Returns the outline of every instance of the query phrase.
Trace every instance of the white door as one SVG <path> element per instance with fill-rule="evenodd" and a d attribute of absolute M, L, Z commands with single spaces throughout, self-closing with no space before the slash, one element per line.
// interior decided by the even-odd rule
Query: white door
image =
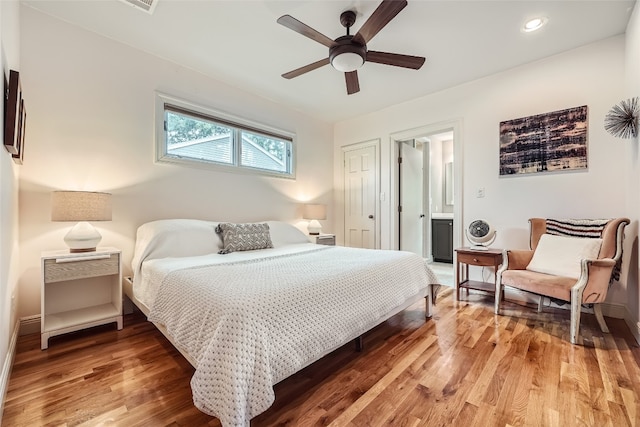
<path fill-rule="evenodd" d="M 414 147 L 412 141 L 408 143 L 406 142 L 400 142 L 400 150 L 401 162 L 399 162 L 400 172 L 400 187 L 399 192 L 401 209 L 399 213 L 400 223 L 400 250 L 413 252 L 424 257 L 423 241 L 424 243 L 424 221 L 425 217 L 424 213 L 423 182 L 423 151 Z"/>
<path fill-rule="evenodd" d="M 368 248 L 372 249 L 376 247 L 376 196 L 377 172 L 376 145 L 372 145 L 344 152 L 344 191 L 345 213 L 345 245 L 351 247 Z"/>

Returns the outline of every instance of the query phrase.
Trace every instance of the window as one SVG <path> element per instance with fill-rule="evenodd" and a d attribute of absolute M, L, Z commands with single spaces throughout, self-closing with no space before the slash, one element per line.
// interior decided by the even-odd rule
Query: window
<path fill-rule="evenodd" d="M 275 176 L 294 178 L 294 138 L 292 134 L 248 121 L 158 94 L 157 105 L 158 112 L 157 147 L 157 161 L 168 162 L 246 172 L 251 172 Z"/>

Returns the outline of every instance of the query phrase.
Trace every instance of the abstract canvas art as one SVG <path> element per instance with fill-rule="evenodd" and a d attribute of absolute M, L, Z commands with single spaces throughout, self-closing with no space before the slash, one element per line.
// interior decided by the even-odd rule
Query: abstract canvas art
<path fill-rule="evenodd" d="M 512 175 L 545 172 L 552 172 L 581 169 L 587 169 L 587 132 L 588 128 L 587 105 L 578 107 L 506 121 L 500 123 L 500 175 Z"/>

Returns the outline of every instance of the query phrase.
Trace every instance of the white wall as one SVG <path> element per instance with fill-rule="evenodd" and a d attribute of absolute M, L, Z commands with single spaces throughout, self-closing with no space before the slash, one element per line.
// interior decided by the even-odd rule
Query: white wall
<path fill-rule="evenodd" d="M 637 323 L 640 319 L 640 301 L 639 280 L 640 276 L 638 242 L 638 221 L 640 217 L 640 150 L 639 146 L 640 138 L 636 137 L 634 140 L 619 140 L 626 148 L 626 156 L 624 164 L 627 168 L 626 189 L 627 215 L 633 221 L 626 234 L 624 250 L 629 254 L 630 264 L 627 277 L 627 304 L 629 312 L 629 324 L 636 337 L 640 342 L 640 327 Z M 635 97 L 640 97 L 640 3 L 636 1 L 634 10 L 627 27 L 626 33 L 625 56 L 625 91 L 620 100 Z"/>
<path fill-rule="evenodd" d="M 447 162 L 453 162 L 453 141 L 439 138 L 439 134 L 435 136 L 430 136 L 430 157 L 429 172 L 431 177 L 430 182 L 431 211 L 436 212 L 453 213 L 453 205 L 446 205 L 446 190 L 445 169 Z"/>
<path fill-rule="evenodd" d="M 445 179 L 446 167 L 447 163 L 453 162 L 454 158 L 454 149 L 452 140 L 443 140 L 442 143 L 442 173 L 441 198 L 440 202 L 442 207 L 442 212 L 453 213 L 454 206 L 446 203 L 446 192 L 447 184 Z M 449 185 L 453 185 L 453 183 L 449 183 Z"/>
<path fill-rule="evenodd" d="M 39 260 L 41 250 L 64 249 L 63 236 L 72 224 L 50 222 L 50 192 L 58 189 L 107 191 L 113 193 L 113 221 L 95 224 L 103 235 L 102 245 L 121 247 L 128 272 L 137 227 L 148 220 L 182 217 L 232 221 L 283 220 L 294 223 L 301 219 L 300 202 L 310 200 L 330 204 L 332 200 L 332 167 L 333 163 L 332 126 L 174 64 L 57 20 L 27 7 L 23 7 L 21 32 L 23 80 L 29 91 L 28 143 L 20 180 L 20 243 L 22 262 L 20 281 L 21 303 L 18 310 L 22 316 L 40 313 Z M 154 95 L 156 90 L 184 98 L 229 114 L 297 133 L 297 179 L 293 180 L 218 172 L 181 166 L 154 163 Z M 324 230 L 331 231 L 333 211 L 329 205 L 328 220 L 323 223 Z"/>
<path fill-rule="evenodd" d="M 625 144 L 609 135 L 603 128 L 604 115 L 623 95 L 625 36 L 618 36 L 405 103 L 336 124 L 334 134 L 335 152 L 339 152 L 341 146 L 360 141 L 382 138 L 382 191 L 390 195 L 395 191 L 389 145 L 389 134 L 432 124 L 461 119 L 462 125 L 463 159 L 455 159 L 456 169 L 461 164 L 463 172 L 462 217 L 458 226 L 460 233 L 472 219 L 485 218 L 499 231 L 493 247 L 524 248 L 528 246 L 528 217 L 588 218 L 626 216 L 626 195 L 624 157 L 626 153 Z M 588 104 L 589 125 L 588 144 L 588 170 L 568 173 L 540 174 L 503 178 L 499 177 L 499 125 L 501 121 L 574 107 Z M 388 196 L 382 204 L 382 229 L 389 232 L 381 237 L 382 247 L 391 247 L 395 240 L 394 209 L 389 209 L 388 202 L 394 196 Z M 614 284 L 610 300 L 621 303 L 626 301 L 625 284 Z M 338 169 L 334 175 L 337 206 L 343 186 Z M 342 215 L 336 215 L 336 232 L 343 230 Z M 485 197 L 479 199 L 474 196 L 478 187 L 485 187 Z M 627 253 L 624 269 L 630 266 Z"/>
<path fill-rule="evenodd" d="M 429 145 L 430 149 L 430 165 L 429 163 L 430 183 L 431 211 L 434 212 L 444 212 L 444 179 L 443 145 L 442 141 L 436 138 L 432 138 Z"/>
<path fill-rule="evenodd" d="M 19 167 L 14 164 L 11 156 L 4 148 L 4 128 L 1 129 L 0 138 L 3 142 L 0 146 L 0 415 L 1 417 L 12 357 L 12 350 L 10 346 L 17 322 L 17 313 L 12 308 L 12 297 L 15 296 L 19 264 L 18 241 L 18 185 Z M 19 2 L 13 1 L 0 1 L 0 67 L 8 77 L 10 69 L 20 71 L 19 12 Z M 4 105 L 0 102 L 0 117 L 4 117 Z"/>

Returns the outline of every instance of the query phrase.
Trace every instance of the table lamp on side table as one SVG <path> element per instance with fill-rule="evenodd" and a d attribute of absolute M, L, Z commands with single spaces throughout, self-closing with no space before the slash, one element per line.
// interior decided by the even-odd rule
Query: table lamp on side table
<path fill-rule="evenodd" d="M 95 251 L 102 237 L 99 232 L 87 221 L 111 221 L 112 215 L 111 194 L 100 192 L 74 191 L 53 191 L 52 196 L 51 221 L 79 221 L 65 236 L 64 240 L 69 248 L 71 253 Z"/>
<path fill-rule="evenodd" d="M 320 235 L 322 227 L 318 220 L 326 220 L 326 205 L 322 204 L 305 204 L 303 211 L 303 218 L 310 220 L 308 224 L 307 228 L 309 235 Z"/>

